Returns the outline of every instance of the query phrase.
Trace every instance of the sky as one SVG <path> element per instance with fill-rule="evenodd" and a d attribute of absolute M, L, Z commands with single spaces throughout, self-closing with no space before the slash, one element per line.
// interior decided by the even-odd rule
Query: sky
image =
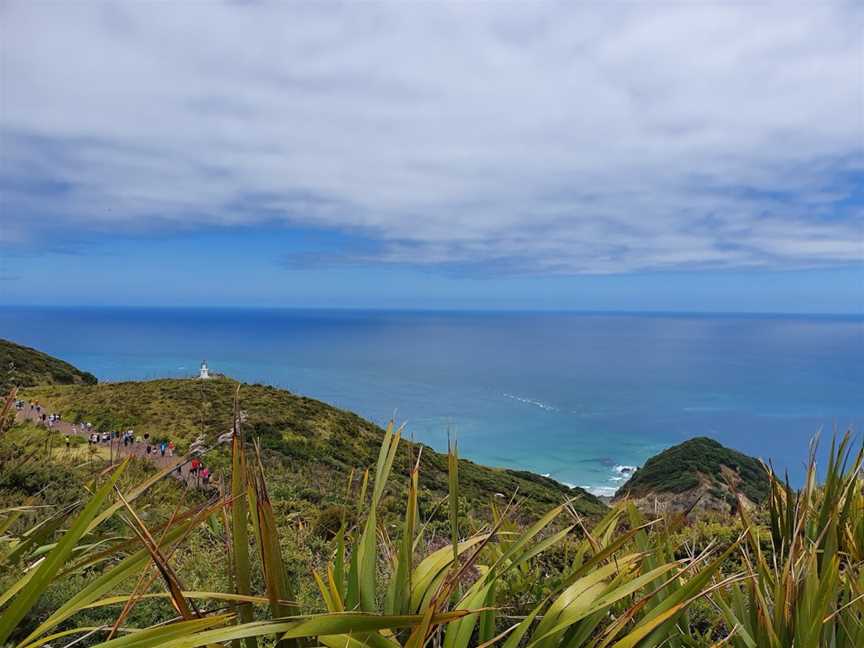
<path fill-rule="evenodd" d="M 861 2 L 750 2 L 455 3 L 61 2 L 0 0 L 0 304 L 45 304 L 625 310 L 864 313 L 864 6 Z"/>

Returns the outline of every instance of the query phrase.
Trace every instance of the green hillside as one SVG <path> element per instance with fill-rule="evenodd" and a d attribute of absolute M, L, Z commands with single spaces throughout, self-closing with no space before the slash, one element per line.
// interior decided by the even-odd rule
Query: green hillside
<path fill-rule="evenodd" d="M 660 494 L 682 494 L 704 486 L 712 496 L 725 500 L 732 495 L 725 478 L 724 473 L 735 483 L 735 488 L 754 503 L 762 502 L 769 493 L 769 481 L 765 470 L 757 459 L 725 447 L 716 441 L 706 437 L 696 437 L 666 450 L 649 459 L 618 491 L 616 498 L 630 497 L 637 498 Z"/>
<path fill-rule="evenodd" d="M 0 387 L 4 392 L 14 386 L 25 387 L 48 384 L 97 384 L 97 378 L 91 374 L 80 370 L 70 364 L 35 349 L 17 344 L 4 339 L 0 339 Z"/>
<path fill-rule="evenodd" d="M 243 384 L 240 389 L 240 408 L 245 416 L 245 431 L 261 440 L 270 472 L 278 475 L 275 489 L 283 499 L 301 500 L 316 506 L 338 504 L 351 469 L 363 470 L 375 462 L 384 430 L 352 413 L 272 386 Z M 91 385 L 45 386 L 26 390 L 26 397 L 38 399 L 49 408 L 63 413 L 67 420 L 89 421 L 100 430 L 134 429 L 138 433 L 149 432 L 152 438 L 171 437 L 182 449 L 201 434 L 210 442 L 230 429 L 237 382 L 224 377 L 207 380 L 173 379 Z M 574 496 L 576 509 L 587 514 L 599 513 L 606 507 L 583 489 L 571 489 L 555 481 L 528 472 L 491 468 L 462 460 L 458 471 L 468 509 L 486 508 L 491 500 L 505 501 L 515 493 L 526 515 L 542 511 Z M 447 457 L 424 446 L 421 460 L 422 488 L 428 503 L 447 495 Z M 420 446 L 404 443 L 394 467 L 395 486 L 400 489 L 412 456 Z M 224 453 L 217 453 L 210 463 L 224 460 Z"/>
<path fill-rule="evenodd" d="M 0 426 L 0 646 L 95 645 L 201 646 L 257 637 L 243 646 L 387 646 L 393 648 L 492 646 L 510 632 L 506 645 L 584 648 L 600 646 L 826 646 L 850 648 L 864 645 L 861 587 L 864 558 L 861 466 L 864 451 L 853 446 L 851 432 L 837 442 L 820 487 L 812 461 L 800 493 L 772 481 L 757 461 L 706 438 L 692 439 L 649 460 L 622 489 L 635 499 L 606 510 L 591 496 L 529 473 L 487 468 L 463 461 L 448 482 L 445 457 L 423 447 L 418 487 L 404 476 L 421 447 L 403 443 L 358 416 L 271 386 L 239 385 L 244 427 L 264 445 L 260 464 L 254 449 L 235 453 L 235 488 L 187 489 L 145 460 L 115 462 L 110 454 L 76 436 L 68 446 L 62 432 L 24 421 Z M 23 395 L 102 429 L 134 428 L 187 445 L 196 437 L 218 438 L 234 416 L 235 381 L 162 380 L 95 385 L 47 385 L 27 388 Z M 758 504 L 742 506 L 730 519 L 728 481 Z M 227 475 L 228 448 L 219 446 L 204 459 L 220 475 Z M 369 484 L 352 469 L 372 465 L 380 447 L 384 450 Z M 559 502 L 574 496 L 576 510 L 606 515 L 576 519 Z M 517 510 L 487 507 L 517 491 Z M 712 518 L 689 517 L 705 501 Z M 660 524 L 649 524 L 659 511 L 673 513 Z M 449 488 L 460 500 L 440 506 Z M 123 633 L 104 644 L 114 626 Z"/>

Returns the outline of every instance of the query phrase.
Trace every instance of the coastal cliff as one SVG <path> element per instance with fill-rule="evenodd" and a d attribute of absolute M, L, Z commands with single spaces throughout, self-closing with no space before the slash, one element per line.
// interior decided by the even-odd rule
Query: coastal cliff
<path fill-rule="evenodd" d="M 734 513 L 737 507 L 738 497 L 745 506 L 751 507 L 762 502 L 769 493 L 769 483 L 766 471 L 757 459 L 725 447 L 715 440 L 705 437 L 696 437 L 666 450 L 652 457 L 632 475 L 616 494 L 613 501 L 628 499 L 643 511 L 650 513 L 684 512 L 705 513 Z"/>

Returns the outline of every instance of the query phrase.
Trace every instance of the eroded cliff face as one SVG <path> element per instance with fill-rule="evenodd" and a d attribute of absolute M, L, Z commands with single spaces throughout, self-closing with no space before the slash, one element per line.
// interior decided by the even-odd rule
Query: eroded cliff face
<path fill-rule="evenodd" d="M 712 439 L 698 437 L 668 449 L 649 459 L 642 468 L 638 469 L 617 493 L 613 501 L 630 500 L 645 514 L 688 513 L 692 515 L 736 513 L 739 505 L 752 509 L 767 494 L 768 484 L 767 472 L 758 460 L 723 446 Z"/>
<path fill-rule="evenodd" d="M 734 490 L 728 483 L 720 485 L 714 476 L 699 474 L 699 483 L 696 487 L 679 493 L 665 492 L 650 492 L 637 497 L 626 497 L 642 512 L 649 515 L 662 515 L 672 513 L 687 513 L 692 516 L 715 514 L 736 514 L 739 500 L 748 511 L 757 505 L 745 495 Z M 726 466 L 722 466 L 720 477 L 736 485 L 740 480 L 737 474 Z"/>

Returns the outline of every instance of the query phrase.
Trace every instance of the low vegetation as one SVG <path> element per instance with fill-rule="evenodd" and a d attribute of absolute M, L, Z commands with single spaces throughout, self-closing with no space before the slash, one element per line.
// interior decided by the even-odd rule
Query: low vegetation
<path fill-rule="evenodd" d="M 5 480 L 0 515 L 0 644 L 19 648 L 70 644 L 112 647 L 299 646 L 417 648 L 428 645 L 461 648 L 480 646 L 574 648 L 734 645 L 749 648 L 823 646 L 851 648 L 864 642 L 864 554 L 864 510 L 860 483 L 861 452 L 852 458 L 848 436 L 833 450 L 823 486 L 817 486 L 813 467 L 804 488 L 797 492 L 768 473 L 770 497 L 756 517 L 740 506 L 737 530 L 719 543 L 689 532 L 681 516 L 648 521 L 629 503 L 620 503 L 592 524 L 565 500 L 526 525 L 515 520 L 515 500 L 489 502 L 491 522 L 479 523 L 463 516 L 459 461 L 454 447 L 447 456 L 447 496 L 440 504 L 447 518 L 448 537 L 433 537 L 417 498 L 422 480 L 418 449 L 413 447 L 402 492 L 401 523 L 386 524 L 380 510 L 400 452 L 400 430 L 388 426 L 371 470 L 346 483 L 345 509 L 331 511 L 329 532 L 287 533 L 285 517 L 274 505 L 260 446 L 240 428 L 232 437 L 230 480 L 219 493 L 188 492 L 150 467 L 131 460 L 115 465 L 80 454 L 82 449 L 49 448 L 50 432 L 24 425 L 0 433 L 4 474 L 14 458 L 17 469 L 63 473 L 61 489 L 51 492 L 20 476 Z M 292 552 L 309 551 L 305 570 L 294 570 Z"/>
<path fill-rule="evenodd" d="M 374 648 L 521 648 L 852 648 L 864 645 L 864 498 L 861 479 L 863 451 L 854 452 L 849 434 L 832 447 L 822 483 L 817 483 L 814 447 L 805 486 L 797 490 L 752 460 L 704 438 L 659 456 L 659 463 L 651 461 L 630 480 L 641 488 L 687 489 L 675 474 L 724 475 L 730 496 L 740 499 L 735 514 L 692 520 L 681 514 L 648 517 L 626 498 L 605 509 L 573 491 L 524 474 L 488 469 L 459 459 L 455 443 L 444 456 L 402 440 L 402 430 L 391 424 L 384 431 L 346 412 L 269 387 L 238 385 L 224 379 L 36 388 L 25 393 L 107 429 L 158 424 L 148 430 L 188 442 L 201 434 L 210 441 L 230 428 L 229 445 L 207 451 L 207 462 L 223 461 L 215 489 L 194 489 L 139 458 L 117 463 L 87 444 L 64 445 L 51 429 L 0 418 L 0 647 L 97 646 L 108 648 L 283 647 Z"/>
<path fill-rule="evenodd" d="M 856 454 L 851 453 L 851 435 L 847 434 L 838 445 L 832 444 L 824 482 L 819 486 L 816 476 L 815 445 L 812 449 L 804 487 L 797 492 L 771 474 L 766 526 L 756 524 L 744 506 L 739 509 L 746 532 L 747 547 L 744 553 L 744 574 L 717 602 L 726 623 L 735 630 L 729 640 L 735 648 L 837 647 L 864 646 L 864 495 L 862 491 L 862 460 L 864 448 Z"/>
<path fill-rule="evenodd" d="M 726 498 L 734 501 L 736 492 L 744 495 L 750 502 L 759 503 L 766 499 L 770 491 L 769 479 L 765 469 L 758 460 L 723 446 L 715 440 L 704 437 L 696 437 L 666 450 L 649 459 L 643 467 L 639 468 L 617 493 L 618 498 L 637 498 L 664 493 L 678 494 L 705 485 L 710 493 L 719 498 Z"/>
<path fill-rule="evenodd" d="M 14 386 L 25 387 L 38 385 L 97 384 L 97 378 L 91 374 L 80 370 L 68 363 L 32 348 L 20 345 L 0 338 L 0 390 L 5 393 Z"/>
<path fill-rule="evenodd" d="M 355 468 L 372 464 L 384 432 L 378 426 L 350 412 L 278 388 L 262 385 L 242 385 L 240 393 L 244 426 L 250 436 L 260 440 L 263 461 L 275 485 L 277 499 L 303 503 L 300 510 L 311 515 L 328 506 L 340 505 L 346 476 Z M 210 444 L 229 430 L 237 383 L 225 377 L 206 380 L 175 379 L 65 386 L 53 385 L 23 390 L 24 397 L 38 400 L 50 411 L 60 411 L 68 421 L 89 421 L 100 431 L 135 429 L 138 434 L 149 433 L 152 439 L 172 438 L 183 451 L 199 436 Z M 600 515 L 606 507 L 584 489 L 572 489 L 553 480 L 527 472 L 491 468 L 460 459 L 461 493 L 468 511 L 482 508 L 492 497 L 505 498 L 516 492 L 525 503 L 521 512 L 535 515 L 567 498 L 573 498 L 572 506 L 583 515 Z M 432 503 L 447 494 L 446 456 L 424 446 L 420 465 L 426 477 L 420 495 L 422 503 Z M 383 503 L 388 511 L 396 502 L 391 495 L 405 486 L 411 454 L 419 452 L 420 444 L 406 443 L 395 459 L 397 476 Z M 227 455 L 215 453 L 208 460 L 224 470 L 228 468 Z"/>

